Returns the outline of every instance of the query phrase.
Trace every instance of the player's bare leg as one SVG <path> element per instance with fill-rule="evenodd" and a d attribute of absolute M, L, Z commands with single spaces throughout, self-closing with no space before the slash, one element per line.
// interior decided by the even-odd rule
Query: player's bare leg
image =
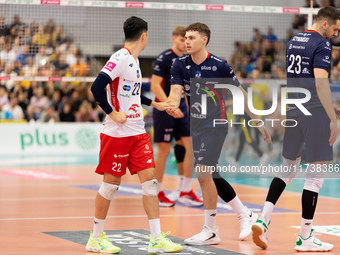
<path fill-rule="evenodd" d="M 149 253 L 177 252 L 182 251 L 182 246 L 174 243 L 169 239 L 165 237 L 169 234 L 167 233 L 165 234 L 161 231 L 159 215 L 159 207 L 157 195 L 158 193 L 158 186 L 155 174 L 155 168 L 150 168 L 137 172 L 139 178 L 142 185 L 143 193 L 143 206 L 148 218 L 151 232 L 149 245 L 148 249 Z"/>

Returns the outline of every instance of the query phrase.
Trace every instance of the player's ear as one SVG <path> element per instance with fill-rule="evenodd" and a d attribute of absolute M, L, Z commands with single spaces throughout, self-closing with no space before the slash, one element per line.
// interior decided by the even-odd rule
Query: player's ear
<path fill-rule="evenodd" d="M 322 23 L 322 27 L 323 29 L 327 29 L 328 21 L 324 20 Z"/>
<path fill-rule="evenodd" d="M 208 37 L 206 36 L 203 37 L 203 42 L 205 46 L 207 45 Z"/>

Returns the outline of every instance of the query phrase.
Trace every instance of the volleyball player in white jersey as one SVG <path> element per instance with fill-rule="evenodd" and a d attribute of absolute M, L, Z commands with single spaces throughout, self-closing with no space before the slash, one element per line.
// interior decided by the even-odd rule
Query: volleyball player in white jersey
<path fill-rule="evenodd" d="M 172 243 L 161 230 L 159 217 L 158 192 L 158 185 L 155 173 L 153 151 L 149 136 L 145 130 L 141 103 L 153 106 L 160 110 L 165 110 L 168 103 L 156 103 L 140 95 L 142 82 L 141 71 L 139 66 L 138 55 L 146 46 L 148 39 L 148 31 L 147 24 L 143 19 L 133 16 L 124 22 L 125 44 L 123 48 L 112 55 L 97 77 L 91 88 L 93 95 L 98 103 L 107 115 L 100 136 L 101 141 L 99 163 L 95 172 L 104 176 L 96 198 L 95 207 L 94 229 L 91 233 L 86 247 L 87 251 L 107 253 L 118 253 L 121 249 L 113 245 L 111 241 L 105 236 L 104 225 L 110 203 L 119 187 L 121 181 L 121 177 L 125 174 L 127 166 L 131 174 L 137 174 L 142 185 L 144 209 L 148 217 L 151 233 L 148 251 L 152 253 L 163 252 L 182 252 L 182 246 Z"/>

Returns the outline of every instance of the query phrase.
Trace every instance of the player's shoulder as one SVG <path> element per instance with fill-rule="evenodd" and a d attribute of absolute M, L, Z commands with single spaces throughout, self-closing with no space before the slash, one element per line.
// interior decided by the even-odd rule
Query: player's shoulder
<path fill-rule="evenodd" d="M 162 62 L 169 58 L 173 53 L 174 52 L 170 49 L 168 49 L 160 53 L 157 57 L 156 61 L 158 61 Z"/>
<path fill-rule="evenodd" d="M 216 56 L 216 55 L 210 53 L 209 55 L 209 59 L 212 65 L 213 64 L 214 66 L 221 67 L 225 67 L 223 66 L 228 65 L 227 61 L 221 58 Z"/>
<path fill-rule="evenodd" d="M 124 48 L 121 49 L 115 52 L 111 55 L 110 60 L 115 60 L 119 63 L 120 62 L 124 62 L 124 60 L 128 59 L 130 56 L 131 55 L 128 49 Z"/>

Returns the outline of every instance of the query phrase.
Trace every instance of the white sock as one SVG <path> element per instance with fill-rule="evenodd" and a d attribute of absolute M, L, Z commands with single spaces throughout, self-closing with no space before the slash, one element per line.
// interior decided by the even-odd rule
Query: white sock
<path fill-rule="evenodd" d="M 162 190 L 162 182 L 158 182 L 158 192 L 161 192 Z"/>
<path fill-rule="evenodd" d="M 265 224 L 269 225 L 268 224 L 269 220 L 275 206 L 272 202 L 266 201 L 264 205 L 262 215 L 260 216 L 263 216 L 266 220 Z"/>
<path fill-rule="evenodd" d="M 191 190 L 192 186 L 192 178 L 190 177 L 183 177 L 183 184 L 182 189 L 181 191 L 185 192 L 189 192 Z"/>
<path fill-rule="evenodd" d="M 204 210 L 205 214 L 205 225 L 211 229 L 214 230 L 216 230 L 216 218 L 217 210 L 215 209 L 213 210 Z"/>
<path fill-rule="evenodd" d="M 93 237 L 96 238 L 100 237 L 103 231 L 104 231 L 104 227 L 105 219 L 97 219 L 95 216 L 94 218 L 94 222 L 93 233 Z"/>
<path fill-rule="evenodd" d="M 312 224 L 313 220 L 309 220 L 302 218 L 301 220 L 300 235 L 303 239 L 307 239 L 310 235 L 312 227 Z"/>
<path fill-rule="evenodd" d="M 152 239 L 155 239 L 159 237 L 161 233 L 160 220 L 158 217 L 157 219 L 153 219 L 149 220 L 149 224 L 150 228 L 151 236 Z"/>
<path fill-rule="evenodd" d="M 243 213 L 244 212 L 246 208 L 245 207 L 242 203 L 238 197 L 239 196 L 234 196 L 236 197 L 232 199 L 232 200 L 228 202 L 228 206 L 229 204 L 235 212 L 239 215 Z"/>
<path fill-rule="evenodd" d="M 184 177 L 183 175 L 179 175 L 178 178 L 178 185 L 177 190 L 180 191 L 181 191 L 183 187 Z"/>

